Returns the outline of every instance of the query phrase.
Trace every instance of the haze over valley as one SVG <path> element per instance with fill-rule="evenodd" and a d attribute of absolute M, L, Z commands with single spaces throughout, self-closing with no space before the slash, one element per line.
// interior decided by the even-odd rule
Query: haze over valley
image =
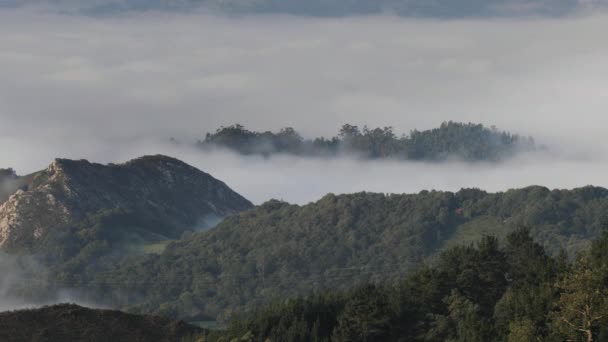
<path fill-rule="evenodd" d="M 408 192 L 431 188 L 449 190 L 475 186 L 493 191 L 535 184 L 565 188 L 590 184 L 603 185 L 606 147 L 602 123 L 606 106 L 606 48 L 597 43 L 607 26 L 603 12 L 559 18 L 474 19 L 447 21 L 432 19 L 405 20 L 390 16 L 350 17 L 339 20 L 278 16 L 268 20 L 258 16 L 228 17 L 205 14 L 177 14 L 155 13 L 94 18 L 20 10 L 2 10 L 2 63 L 0 82 L 2 104 L 0 147 L 4 167 L 12 167 L 21 174 L 36 172 L 57 157 L 117 163 L 144 155 L 161 153 L 175 156 L 206 171 L 219 175 L 258 204 L 274 196 L 302 203 L 319 199 L 324 193 L 361 191 Z M 343 123 L 374 128 L 392 126 L 397 135 L 433 128 L 447 121 L 479 123 L 536 139 L 537 144 L 548 145 L 550 154 L 513 160 L 498 168 L 481 165 L 472 169 L 456 162 L 451 169 L 416 164 L 399 166 L 389 163 L 359 164 L 350 160 L 317 163 L 313 160 L 242 158 L 227 154 L 198 155 L 165 143 L 172 137 L 185 144 L 192 144 L 217 128 L 237 123 L 256 131 L 295 127 L 304 137 L 335 136 Z M 293 188 L 291 178 L 308 177 L 302 190 Z M 241 171 L 258 180 L 259 188 L 241 176 Z M 342 178 L 344 169 L 362 173 Z M 308 190 L 320 182 L 319 191 Z"/>
<path fill-rule="evenodd" d="M 602 341 L 608 337 L 608 255 L 608 143 L 604 136 L 608 103 L 608 46 L 603 43 L 608 24 L 606 1 L 442 1 L 211 1 L 76 1 L 0 0 L 0 307 L 0 340 L 199 341 Z"/>

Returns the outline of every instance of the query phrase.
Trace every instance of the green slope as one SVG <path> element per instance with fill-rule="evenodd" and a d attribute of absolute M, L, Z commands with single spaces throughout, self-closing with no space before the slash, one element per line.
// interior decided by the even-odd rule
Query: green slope
<path fill-rule="evenodd" d="M 589 187 L 572 190 L 551 190 L 540 187 L 531 187 L 493 194 L 474 189 L 463 190 L 458 193 L 427 191 L 416 194 L 392 195 L 361 193 L 349 195 L 328 195 L 316 202 L 301 207 L 273 200 L 252 210 L 230 217 L 211 231 L 196 234 L 168 245 L 162 253 L 137 259 L 104 276 L 99 282 L 105 287 L 124 293 L 135 293 L 146 300 L 122 302 L 122 306 L 136 304 L 134 309 L 202 320 L 229 316 L 233 313 L 249 310 L 274 298 L 306 294 L 315 289 L 346 287 L 362 281 L 375 280 L 390 282 L 419 267 L 422 261 L 434 259 L 438 252 L 452 246 L 473 241 L 484 235 L 503 236 L 519 227 L 528 227 L 533 237 L 555 255 L 562 249 L 573 253 L 585 247 L 590 239 L 598 236 L 608 207 L 608 189 Z"/>

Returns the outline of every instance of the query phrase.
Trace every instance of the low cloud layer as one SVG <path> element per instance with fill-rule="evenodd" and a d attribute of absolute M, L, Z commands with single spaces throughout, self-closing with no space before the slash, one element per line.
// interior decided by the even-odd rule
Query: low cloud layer
<path fill-rule="evenodd" d="M 411 193 L 426 190 L 440 190 L 457 191 L 462 188 L 479 188 L 493 192 L 534 185 L 540 185 L 552 188 L 570 188 L 592 185 L 608 187 L 608 182 L 605 175 L 608 168 L 608 160 L 603 158 L 576 158 L 557 156 L 542 152 L 526 154 L 502 163 L 478 163 L 450 162 L 438 163 L 391 161 L 375 161 L 346 158 L 327 159 L 321 158 L 304 158 L 277 155 L 268 159 L 258 156 L 245 157 L 231 152 L 221 151 L 206 153 L 188 147 L 150 141 L 141 141 L 127 146 L 116 146 L 115 150 L 106 146 L 66 156 L 73 158 L 79 158 L 84 155 L 97 162 L 122 162 L 146 154 L 163 154 L 176 157 L 224 181 L 232 188 L 256 204 L 260 204 L 272 198 L 300 204 L 316 201 L 329 192 L 337 194 L 363 191 L 389 193 Z M 40 160 L 50 152 L 42 150 L 40 154 Z"/>
<path fill-rule="evenodd" d="M 127 12 L 162 11 L 180 12 L 201 9 L 211 10 L 221 13 L 241 14 L 248 13 L 278 13 L 309 16 L 332 17 L 367 14 L 389 13 L 406 17 L 449 18 L 500 17 L 527 16 L 561 16 L 595 10 L 608 4 L 606 0 L 463 0 L 456 1 L 447 0 L 326 0 L 150 0 L 0 0 L 0 7 L 44 6 L 47 10 L 92 15 L 113 15 Z"/>
<path fill-rule="evenodd" d="M 374 191 L 397 192 L 436 189 L 456 190 L 462 186 L 499 190 L 533 184 L 555 187 L 570 187 L 588 184 L 605 185 L 606 162 L 603 155 L 608 149 L 603 124 L 608 106 L 608 46 L 602 43 L 608 27 L 608 17 L 602 14 L 552 19 L 466 20 L 450 21 L 406 19 L 388 16 L 324 19 L 271 16 L 224 17 L 205 14 L 185 15 L 152 14 L 97 18 L 53 15 L 19 10 L 1 10 L 0 23 L 0 167 L 14 167 L 21 175 L 47 166 L 54 157 L 86 158 L 100 162 L 119 161 L 142 154 L 165 153 L 179 157 L 213 174 L 258 203 L 273 197 L 301 203 L 314 200 L 328 192 Z M 435 127 L 446 120 L 479 122 L 537 138 L 539 142 L 548 144 L 555 155 L 525 158 L 496 166 L 490 165 L 395 163 L 364 163 L 351 160 L 322 160 L 279 157 L 270 160 L 238 157 L 231 154 L 201 154 L 163 144 L 170 136 L 189 143 L 218 127 L 238 122 L 258 131 L 293 126 L 307 136 L 334 135 L 343 123 L 376 126 L 394 126 L 397 132 Z"/>
<path fill-rule="evenodd" d="M 0 252 L 0 301 L 0 312 L 5 311 L 23 309 L 58 303 L 78 303 L 81 305 L 94 308 L 106 308 L 108 307 L 91 301 L 87 299 L 82 290 L 62 287 L 53 291 L 49 291 L 49 270 L 36 260 L 35 256 L 30 256 L 24 255 L 20 256 L 12 255 Z"/>

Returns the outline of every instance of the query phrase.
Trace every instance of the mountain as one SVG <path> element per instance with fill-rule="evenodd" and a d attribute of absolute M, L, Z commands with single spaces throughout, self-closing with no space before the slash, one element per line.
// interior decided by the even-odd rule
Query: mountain
<path fill-rule="evenodd" d="M 190 340 L 194 341 L 195 337 L 205 335 L 203 330 L 182 321 L 173 321 L 169 319 L 156 316 L 127 314 L 119 311 L 94 309 L 90 309 L 71 304 L 61 304 L 37 309 L 31 309 L 0 313 L 0 340 L 8 342 L 37 341 L 41 342 L 62 341 L 87 341 L 92 342 L 123 341 L 127 342 L 146 341 L 173 341 L 178 342 Z"/>
<path fill-rule="evenodd" d="M 277 132 L 259 132 L 251 131 L 238 124 L 217 129 L 213 134 L 208 133 L 203 141 L 199 141 L 197 145 L 202 149 L 217 148 L 225 148 L 246 155 L 256 154 L 267 156 L 278 153 L 305 156 L 320 156 L 353 155 L 359 157 L 373 159 L 386 158 L 398 160 L 412 160 L 441 161 L 451 158 L 472 162 L 477 161 L 500 161 L 524 152 L 536 151 L 535 141 L 529 137 L 524 137 L 473 123 L 464 124 L 450 121 L 442 123 L 440 127 L 424 131 L 412 130 L 410 134 L 399 137 L 395 134 L 392 127 L 377 128 L 373 129 L 344 124 L 337 136 L 327 139 L 323 137 L 312 139 L 305 139 L 293 128 L 284 128 Z"/>
<path fill-rule="evenodd" d="M 534 237 L 554 256 L 564 249 L 571 255 L 587 246 L 590 240 L 600 235 L 608 213 L 608 190 L 596 187 L 587 187 L 571 190 L 552 190 L 537 186 L 491 194 L 474 188 L 453 192 L 424 191 L 417 194 L 390 195 L 370 193 L 343 195 L 328 195 L 317 202 L 302 206 L 273 201 L 228 218 L 212 230 L 194 234 L 171 244 L 159 255 L 151 255 L 121 264 L 118 269 L 105 273 L 96 286 L 105 289 L 104 296 L 110 298 L 108 288 L 123 294 L 132 293 L 146 300 L 133 297 L 122 304 L 137 311 L 200 319 L 224 318 L 259 306 L 276 298 L 288 298 L 324 288 L 339 288 L 370 280 L 389 283 L 416 269 L 426 262 L 433 262 L 441 251 L 477 240 L 486 235 L 504 236 L 520 227 L 528 227 Z"/>
<path fill-rule="evenodd" d="M 2 281 L 0 300 L 5 297 L 17 302 L 46 303 L 60 301 L 65 289 L 84 288 L 100 273 L 130 257 L 161 250 L 168 241 L 214 225 L 224 217 L 251 208 L 250 202 L 210 175 L 174 158 L 157 155 L 138 158 L 122 164 L 101 165 L 83 160 L 56 159 L 47 169 L 20 178 L 13 171 L 5 172 L 7 183 L 14 192 L 0 204 L 0 260 L 11 275 Z M 83 300 L 88 293 L 76 294 L 69 290 L 72 298 Z"/>
<path fill-rule="evenodd" d="M 154 240 L 179 237 L 183 232 L 203 226 L 205 220 L 227 216 L 252 207 L 250 202 L 230 189 L 227 185 L 207 174 L 176 159 L 164 156 L 147 156 L 121 164 L 100 165 L 83 160 L 57 159 L 46 169 L 29 176 L 25 184 L 0 205 L 0 248 L 8 251 L 22 249 L 34 249 L 52 232 L 64 232 L 96 216 L 118 216 L 134 218 L 145 226 L 133 232 L 142 238 Z"/>

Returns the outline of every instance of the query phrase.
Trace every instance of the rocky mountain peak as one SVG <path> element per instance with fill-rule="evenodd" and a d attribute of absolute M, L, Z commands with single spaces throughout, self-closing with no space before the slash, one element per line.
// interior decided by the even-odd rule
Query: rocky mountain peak
<path fill-rule="evenodd" d="M 27 181 L 5 201 L 0 203 L 0 247 L 6 249 L 31 247 L 51 229 L 66 229 L 81 222 L 89 216 L 103 211 L 120 210 L 132 213 L 165 228 L 160 234 L 170 237 L 178 236 L 184 231 L 192 229 L 207 217 L 223 217 L 252 207 L 251 203 L 217 179 L 177 159 L 165 156 L 157 155 L 138 158 L 122 164 L 112 164 L 104 165 L 82 160 L 56 159 L 46 169 L 29 176 Z"/>

